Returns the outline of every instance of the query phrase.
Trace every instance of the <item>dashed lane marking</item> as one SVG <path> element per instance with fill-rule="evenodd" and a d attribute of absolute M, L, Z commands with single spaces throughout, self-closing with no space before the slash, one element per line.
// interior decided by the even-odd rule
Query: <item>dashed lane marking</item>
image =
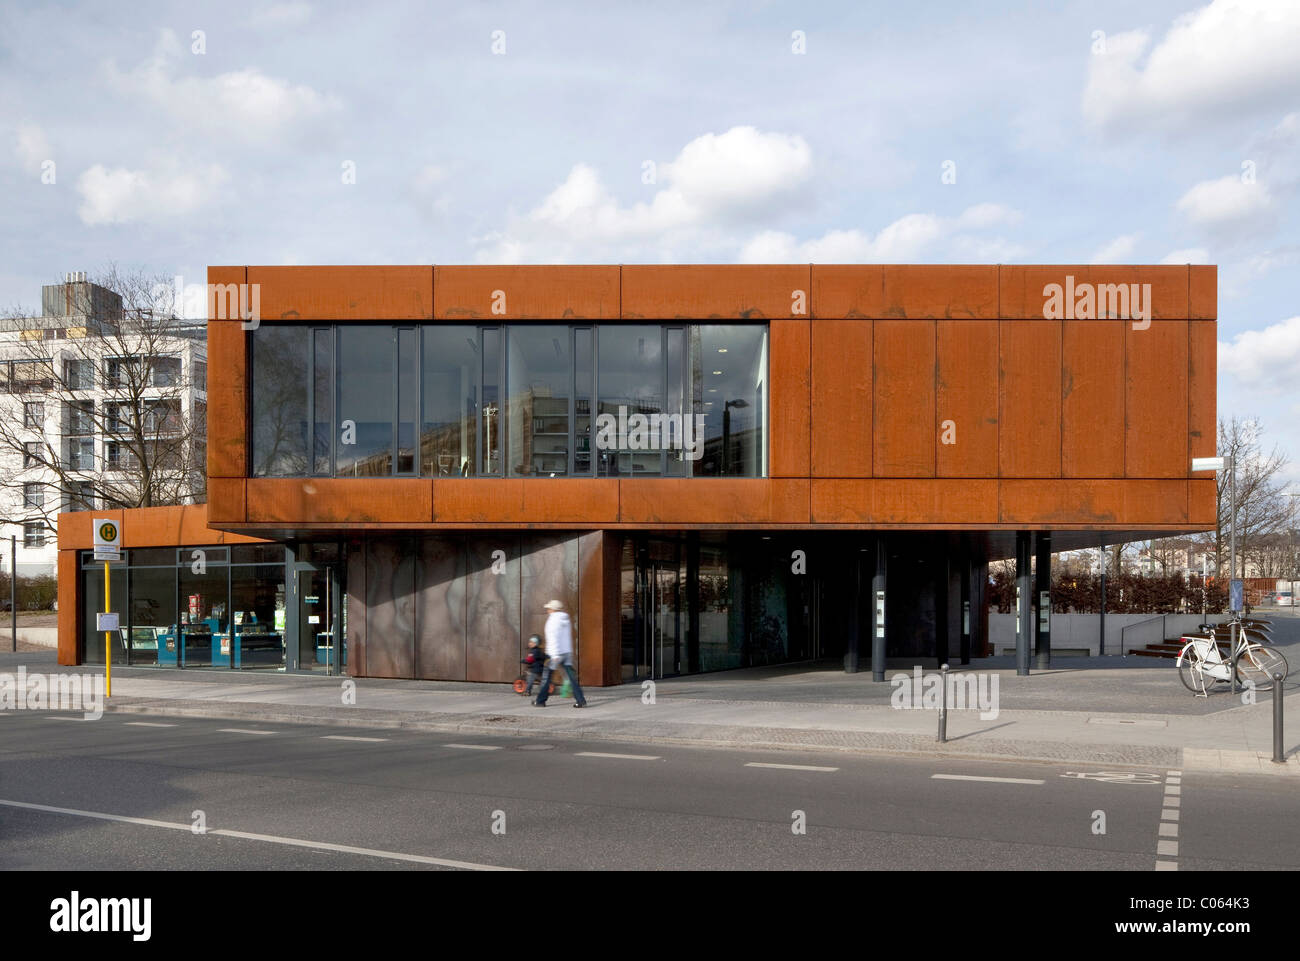
<path fill-rule="evenodd" d="M 661 756 L 654 756 L 597 752 L 576 752 L 574 756 L 615 759 L 638 760 L 660 760 Z"/>
<path fill-rule="evenodd" d="M 954 775 L 946 774 L 933 774 L 931 778 L 936 779 L 984 782 L 1036 785 L 1041 785 L 1045 783 L 1043 780 L 985 776 Z"/>
<path fill-rule="evenodd" d="M 796 770 L 818 772 L 834 772 L 840 769 L 837 767 L 830 767 L 803 765 L 756 762 L 749 762 L 744 766 L 748 767 L 789 770 Z"/>
<path fill-rule="evenodd" d="M 218 729 L 217 733 L 232 733 L 250 735 L 271 735 L 277 733 L 273 731 L 245 729 Z"/>
<path fill-rule="evenodd" d="M 389 740 L 389 738 L 337 735 L 322 736 L 322 739 L 328 739 L 345 741 L 364 742 L 384 742 Z"/>

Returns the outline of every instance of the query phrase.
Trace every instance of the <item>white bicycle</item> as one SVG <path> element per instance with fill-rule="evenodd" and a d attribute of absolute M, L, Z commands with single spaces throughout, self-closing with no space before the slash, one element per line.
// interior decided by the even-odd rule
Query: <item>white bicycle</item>
<path fill-rule="evenodd" d="M 1205 636 L 1188 635 L 1181 638 L 1187 642 L 1179 652 L 1177 666 L 1182 683 L 1197 696 L 1208 696 L 1208 687 L 1220 682 L 1227 683 L 1232 679 L 1232 661 L 1220 650 L 1216 629 L 1211 625 L 1200 625 Z M 1285 679 L 1289 670 L 1286 660 L 1279 651 L 1251 639 L 1262 634 L 1258 627 L 1237 622 L 1236 661 L 1237 681 L 1244 683 L 1249 680 L 1256 686 L 1271 684 L 1275 673 L 1279 673 Z"/>

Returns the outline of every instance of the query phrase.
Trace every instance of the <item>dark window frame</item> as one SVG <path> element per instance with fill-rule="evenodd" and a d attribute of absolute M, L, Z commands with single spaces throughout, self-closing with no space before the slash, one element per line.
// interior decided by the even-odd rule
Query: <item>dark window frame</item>
<path fill-rule="evenodd" d="M 475 478 L 506 478 L 509 421 L 506 412 L 509 342 L 511 328 L 565 323 L 561 319 L 460 326 L 474 326 L 478 375 L 475 420 Z M 421 478 L 426 476 L 420 433 L 422 428 L 425 396 L 423 365 L 426 331 L 450 325 L 397 323 L 372 325 L 392 337 L 394 383 L 390 445 L 390 472 L 381 477 Z M 340 332 L 344 323 L 305 323 L 306 410 L 308 470 L 304 475 L 272 474 L 250 476 L 340 477 L 338 459 L 337 397 L 339 388 Z M 618 327 L 626 324 L 567 323 L 569 355 L 568 400 L 568 452 L 566 477 L 589 478 L 614 475 L 602 475 L 594 444 L 601 397 L 600 344 L 602 327 Z M 683 392 L 680 415 L 684 419 L 704 412 L 695 409 L 694 396 L 687 390 L 691 383 L 691 329 L 708 325 L 705 320 L 661 320 L 634 325 L 658 327 L 660 356 L 659 375 L 663 414 L 670 414 L 668 344 L 675 331 L 681 332 L 678 380 Z M 400 387 L 402 369 L 401 332 L 414 331 L 413 364 L 415 376 L 415 441 L 411 469 L 399 471 L 399 429 L 402 398 Z M 587 399 L 591 442 L 589 470 L 577 473 L 577 332 L 590 332 L 590 395 Z M 329 347 L 328 419 L 329 441 L 325 471 L 316 470 L 316 346 L 320 337 Z M 759 474 L 720 474 L 716 476 L 765 480 L 761 465 L 770 462 L 769 398 L 759 416 L 762 449 L 757 458 Z M 671 451 L 661 446 L 657 477 L 701 478 L 714 476 L 697 474 L 683 456 L 683 466 L 669 474 Z M 770 392 L 770 323 L 748 323 L 721 326 L 764 327 L 768 339 L 767 366 L 763 382 L 764 392 Z M 252 352 L 256 343 L 250 337 L 250 385 L 246 397 L 250 424 L 255 416 Z M 489 333 L 497 338 L 495 370 L 490 378 L 486 347 Z M 496 436 L 497 465 L 489 471 L 492 448 L 488 428 L 489 409 Z M 251 434 L 248 440 L 250 471 L 254 454 Z M 495 391 L 495 402 L 488 404 L 489 387 Z M 703 446 L 703 436 L 694 439 Z"/>

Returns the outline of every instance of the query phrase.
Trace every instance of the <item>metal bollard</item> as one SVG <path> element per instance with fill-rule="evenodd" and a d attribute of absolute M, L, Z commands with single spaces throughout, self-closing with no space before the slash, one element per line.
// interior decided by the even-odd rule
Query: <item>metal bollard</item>
<path fill-rule="evenodd" d="M 941 667 L 941 701 L 939 709 L 938 732 L 938 742 L 942 743 L 946 743 L 946 724 L 947 702 L 947 690 L 948 692 L 947 680 L 949 665 L 945 663 Z"/>
<path fill-rule="evenodd" d="M 1272 694 L 1273 698 L 1273 754 L 1272 761 L 1276 763 L 1285 763 L 1283 752 L 1283 712 L 1282 677 L 1281 673 L 1274 673 L 1273 678 Z"/>

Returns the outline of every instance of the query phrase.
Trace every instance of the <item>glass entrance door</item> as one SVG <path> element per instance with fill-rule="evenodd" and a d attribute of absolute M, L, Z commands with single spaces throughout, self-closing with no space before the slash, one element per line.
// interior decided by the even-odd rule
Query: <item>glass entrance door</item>
<path fill-rule="evenodd" d="M 681 674 L 684 636 L 683 578 L 676 544 L 651 542 L 647 556 L 638 564 L 637 579 L 640 636 L 637 640 L 637 677 L 659 678 Z"/>
<path fill-rule="evenodd" d="M 298 670 L 340 675 L 346 663 L 346 653 L 340 630 L 339 592 L 333 564 L 314 567 L 301 567 L 297 570 L 298 622 Z"/>

